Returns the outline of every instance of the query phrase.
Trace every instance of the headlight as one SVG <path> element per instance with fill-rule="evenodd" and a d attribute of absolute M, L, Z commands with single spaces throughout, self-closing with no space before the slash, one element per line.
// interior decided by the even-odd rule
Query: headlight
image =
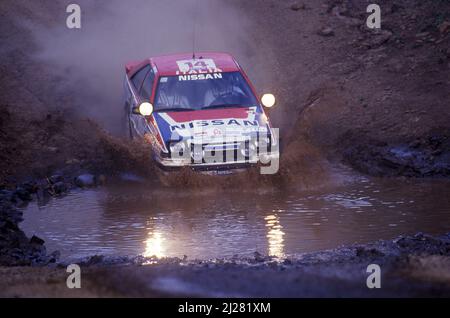
<path fill-rule="evenodd" d="M 261 99 L 261 101 L 262 105 L 269 108 L 274 106 L 276 102 L 275 96 L 272 94 L 264 94 Z"/>
<path fill-rule="evenodd" d="M 152 114 L 153 110 L 153 106 L 152 104 L 147 102 L 144 102 L 140 104 L 138 108 L 139 113 L 144 116 L 150 116 Z"/>

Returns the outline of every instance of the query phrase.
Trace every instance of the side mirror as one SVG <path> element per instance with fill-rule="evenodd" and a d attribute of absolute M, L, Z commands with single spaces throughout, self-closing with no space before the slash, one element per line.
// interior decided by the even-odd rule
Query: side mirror
<path fill-rule="evenodd" d="M 276 103 L 276 99 L 274 95 L 272 94 L 264 94 L 261 98 L 261 102 L 263 106 L 269 108 L 273 107 Z"/>
<path fill-rule="evenodd" d="M 133 109 L 133 113 L 136 114 L 144 116 L 150 116 L 153 112 L 153 106 L 151 103 L 147 102 L 142 102 L 138 107 L 134 107 Z"/>

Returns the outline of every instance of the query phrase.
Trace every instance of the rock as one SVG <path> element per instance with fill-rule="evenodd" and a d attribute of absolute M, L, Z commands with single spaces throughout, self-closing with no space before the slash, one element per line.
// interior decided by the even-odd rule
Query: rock
<path fill-rule="evenodd" d="M 322 29 L 318 32 L 318 35 L 325 36 L 325 37 L 334 36 L 334 30 L 330 27 L 326 27 Z"/>
<path fill-rule="evenodd" d="M 104 185 L 106 182 L 106 176 L 104 175 L 99 175 L 97 178 L 97 184 L 102 185 Z"/>
<path fill-rule="evenodd" d="M 444 34 L 450 31 L 450 23 L 449 21 L 445 21 L 441 23 L 438 28 L 440 33 L 443 34 Z"/>
<path fill-rule="evenodd" d="M 67 191 L 67 187 L 65 183 L 60 181 L 61 182 L 57 182 L 53 185 L 53 189 L 56 194 L 61 194 L 66 192 Z"/>
<path fill-rule="evenodd" d="M 55 263 L 59 260 L 61 253 L 59 251 L 55 251 L 51 253 L 48 257 L 48 262 L 51 263 Z"/>
<path fill-rule="evenodd" d="M 45 148 L 48 150 L 46 151 L 53 153 L 54 153 L 58 152 L 58 148 L 57 147 L 49 146 Z"/>
<path fill-rule="evenodd" d="M 14 193 L 12 191 L 6 190 L 0 190 L 0 199 L 2 199 L 2 198 L 8 201 L 10 201 L 13 197 Z"/>
<path fill-rule="evenodd" d="M 295 3 L 291 5 L 290 9 L 294 11 L 305 10 L 306 8 L 305 4 L 301 3 L 303 4 L 297 3 Z"/>
<path fill-rule="evenodd" d="M 364 25 L 364 21 L 360 19 L 351 17 L 346 17 L 342 16 L 341 19 L 346 24 L 350 26 L 356 27 Z"/>
<path fill-rule="evenodd" d="M 24 201 L 31 201 L 32 199 L 31 193 L 24 188 L 22 187 L 17 187 L 15 191 L 14 192 L 14 196 L 15 196 L 21 200 Z"/>
<path fill-rule="evenodd" d="M 374 34 L 369 40 L 366 44 L 369 48 L 376 48 L 380 46 L 389 41 L 393 34 L 392 33 L 392 32 L 386 30 L 382 30 L 380 31 L 374 33 Z"/>
<path fill-rule="evenodd" d="M 420 38 L 424 38 L 428 36 L 429 36 L 430 33 L 428 32 L 420 32 L 422 33 L 417 33 L 415 36 L 415 37 Z"/>
<path fill-rule="evenodd" d="M 48 178 L 50 182 L 51 183 L 53 184 L 63 181 L 63 176 L 59 175 L 52 175 L 52 176 Z"/>
<path fill-rule="evenodd" d="M 120 179 L 124 181 L 128 181 L 132 182 L 143 183 L 145 182 L 145 179 L 140 176 L 130 173 L 123 173 L 120 175 Z"/>
<path fill-rule="evenodd" d="M 449 58 L 450 58 L 450 48 L 446 50 L 445 53 L 446 57 Z"/>
<path fill-rule="evenodd" d="M 102 264 L 104 261 L 105 257 L 102 255 L 92 255 L 94 256 L 87 257 L 86 260 L 82 261 L 81 263 L 89 266 L 98 264 Z"/>
<path fill-rule="evenodd" d="M 391 13 L 395 13 L 399 11 L 401 9 L 402 9 L 404 8 L 399 5 L 394 3 L 391 7 L 390 10 Z"/>
<path fill-rule="evenodd" d="M 284 265 L 292 265 L 293 263 L 290 259 L 286 259 L 282 262 L 283 264 Z"/>
<path fill-rule="evenodd" d="M 257 262 L 264 262 L 265 258 L 264 259 L 263 255 L 256 251 L 254 253 L 254 260 Z"/>
<path fill-rule="evenodd" d="M 27 192 L 32 193 L 36 193 L 38 189 L 38 187 L 36 183 L 34 182 L 25 182 L 21 184 L 21 187 L 25 189 Z"/>
<path fill-rule="evenodd" d="M 359 247 L 357 247 L 355 253 L 357 257 L 367 258 L 380 257 L 384 256 L 384 253 L 379 250 L 375 248 L 367 248 L 363 246 Z"/>
<path fill-rule="evenodd" d="M 74 159 L 70 159 L 65 162 L 66 165 L 79 164 L 80 162 L 81 161 L 75 158 Z"/>
<path fill-rule="evenodd" d="M 395 73 L 402 73 L 404 68 L 404 65 L 402 60 L 398 60 L 396 59 L 391 61 L 386 65 L 388 69 L 388 72 Z"/>
<path fill-rule="evenodd" d="M 360 19 L 354 17 L 348 16 L 348 11 L 345 7 L 335 6 L 330 12 L 347 25 L 352 26 L 360 26 L 364 24 L 364 21 Z"/>
<path fill-rule="evenodd" d="M 79 187 L 91 187 L 95 185 L 95 179 L 93 175 L 89 174 L 85 174 L 78 176 L 75 180 L 75 184 Z"/>
<path fill-rule="evenodd" d="M 38 246 L 44 245 L 45 241 L 42 239 L 34 235 L 33 235 L 31 239 L 30 240 L 30 244 L 35 245 L 40 245 Z"/>

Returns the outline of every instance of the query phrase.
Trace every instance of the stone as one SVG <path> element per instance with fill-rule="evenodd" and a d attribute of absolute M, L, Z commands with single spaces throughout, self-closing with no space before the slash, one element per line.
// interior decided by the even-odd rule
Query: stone
<path fill-rule="evenodd" d="M 440 33 L 443 34 L 444 34 L 450 31 L 450 23 L 449 21 L 445 21 L 441 23 L 438 28 Z"/>
<path fill-rule="evenodd" d="M 31 201 L 32 199 L 31 193 L 24 188 L 22 187 L 17 187 L 14 193 L 14 195 L 18 198 L 23 201 Z"/>
<path fill-rule="evenodd" d="M 428 36 L 429 36 L 430 33 L 428 32 L 420 32 L 422 33 L 417 33 L 415 36 L 415 37 L 420 38 L 424 38 Z"/>
<path fill-rule="evenodd" d="M 97 178 L 97 183 L 100 185 L 104 185 L 106 182 L 106 176 L 104 175 L 99 175 Z"/>
<path fill-rule="evenodd" d="M 35 245 L 42 245 L 46 242 L 44 240 L 34 235 L 33 235 L 31 239 L 30 240 L 30 244 Z"/>
<path fill-rule="evenodd" d="M 91 187 L 95 185 L 95 179 L 93 175 L 89 174 L 85 174 L 78 176 L 75 180 L 75 184 L 79 187 Z"/>
<path fill-rule="evenodd" d="M 290 9 L 294 11 L 305 10 L 306 8 L 305 4 L 295 3 L 291 5 Z"/>
<path fill-rule="evenodd" d="M 67 191 L 67 187 L 65 183 L 61 181 L 60 182 L 56 182 L 53 186 L 53 189 L 56 194 L 61 194 Z"/>
<path fill-rule="evenodd" d="M 328 37 L 330 36 L 334 36 L 334 30 L 330 27 L 326 27 L 322 29 L 318 32 L 319 35 Z"/>
<path fill-rule="evenodd" d="M 58 152 L 59 149 L 57 147 L 49 146 L 46 148 L 48 152 L 54 153 Z"/>
<path fill-rule="evenodd" d="M 63 176 L 59 175 L 53 175 L 50 177 L 49 178 L 50 183 L 54 184 L 59 182 L 63 181 Z"/>
<path fill-rule="evenodd" d="M 372 35 L 367 44 L 370 48 L 376 48 L 382 45 L 388 41 L 389 41 L 393 34 L 392 33 L 392 32 L 386 30 L 382 30 Z"/>

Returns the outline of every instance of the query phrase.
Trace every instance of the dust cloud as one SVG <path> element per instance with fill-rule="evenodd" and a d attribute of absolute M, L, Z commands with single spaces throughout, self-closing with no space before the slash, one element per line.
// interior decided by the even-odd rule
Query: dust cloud
<path fill-rule="evenodd" d="M 82 29 L 67 29 L 65 21 L 68 15 L 65 11 L 65 7 L 61 6 L 60 23 L 51 26 L 41 27 L 33 26 L 32 30 L 38 49 L 33 56 L 41 62 L 48 64 L 50 69 L 61 81 L 58 85 L 68 92 L 71 101 L 60 107 L 69 107 L 77 113 L 95 120 L 112 133 L 118 134 L 123 113 L 122 93 L 125 63 L 132 61 L 140 61 L 148 57 L 157 55 L 193 51 L 194 22 L 196 33 L 195 50 L 200 51 L 223 51 L 231 53 L 238 59 L 250 60 L 249 53 L 253 50 L 248 47 L 247 31 L 251 28 L 249 21 L 236 9 L 223 1 L 213 0 L 168 0 L 94 1 L 80 0 Z"/>

